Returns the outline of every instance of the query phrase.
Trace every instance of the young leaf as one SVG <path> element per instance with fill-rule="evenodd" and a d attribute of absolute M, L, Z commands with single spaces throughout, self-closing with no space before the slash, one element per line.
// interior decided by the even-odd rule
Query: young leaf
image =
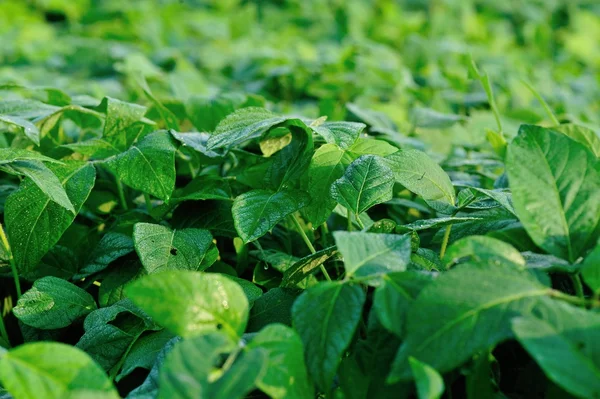
<path fill-rule="evenodd" d="M 82 397 L 91 397 L 102 399 L 116 399 L 120 397 L 102 369 L 85 353 L 71 346 L 60 343 L 41 342 L 22 345 L 9 351 L 0 358 L 0 381 L 3 385 L 15 398 L 32 399 L 44 398 L 55 399 Z"/>
<path fill-rule="evenodd" d="M 509 144 L 506 162 L 506 168 L 513 197 L 514 205 L 520 220 L 534 242 L 551 254 L 573 262 L 587 249 L 593 244 L 600 233 L 600 202 L 594 197 L 600 190 L 600 164 L 595 157 L 586 147 L 564 135 L 537 126 L 523 125 L 519 131 L 519 135 Z"/>
<path fill-rule="evenodd" d="M 385 202 L 392 199 L 392 189 L 394 184 L 392 171 L 386 165 L 382 158 L 372 155 L 364 155 L 357 159 L 348 167 L 343 176 L 335 181 L 332 185 L 331 190 L 331 194 L 336 201 L 357 215 L 365 211 L 374 205 Z"/>
<path fill-rule="evenodd" d="M 404 271 L 410 260 L 411 250 L 411 240 L 409 235 L 380 234 L 361 232 L 349 232 L 339 231 L 334 233 L 334 237 L 336 244 L 344 259 L 344 263 L 347 277 L 366 278 L 373 278 L 391 273 Z"/>
<path fill-rule="evenodd" d="M 439 399 L 442 395 L 445 388 L 443 379 L 435 369 L 411 356 L 409 359 L 410 364 L 416 384 L 419 399 Z"/>
<path fill-rule="evenodd" d="M 444 261 L 448 267 L 457 263 L 462 259 L 466 258 L 471 261 L 484 263 L 491 260 L 504 261 L 512 262 L 516 265 L 525 267 L 525 260 L 521 254 L 514 247 L 500 240 L 494 238 L 483 236 L 468 236 L 453 243 L 448 249 L 444 258 Z"/>
<path fill-rule="evenodd" d="M 175 153 L 177 149 L 174 139 L 166 131 L 157 131 L 146 136 L 126 151 L 106 161 L 106 166 L 124 183 L 129 186 L 155 196 L 160 199 L 168 201 L 174 189 L 176 176 L 175 167 Z"/>
<path fill-rule="evenodd" d="M 241 336 L 247 324 L 249 305 L 243 290 L 239 285 L 223 275 L 186 271 L 174 270 L 146 276 L 133 282 L 126 290 L 127 296 L 143 310 L 149 314 L 154 320 L 182 337 L 190 337 L 208 332 L 220 330 L 235 339 Z"/>
<path fill-rule="evenodd" d="M 305 192 L 297 190 L 285 189 L 275 192 L 257 189 L 247 192 L 236 197 L 233 204 L 232 212 L 235 228 L 245 244 L 261 237 L 274 227 L 287 216 L 301 209 L 309 203 L 310 197 Z"/>
<path fill-rule="evenodd" d="M 48 276 L 35 281 L 32 288 L 22 295 L 13 309 L 14 316 L 27 325 L 41 329 L 56 329 L 66 327 L 76 320 L 85 316 L 97 308 L 93 297 L 86 291 L 67 281 L 54 277 Z"/>
<path fill-rule="evenodd" d="M 384 157 L 399 151 L 397 147 L 392 146 L 392 145 L 385 141 L 376 139 L 368 138 L 359 138 L 347 151 L 352 160 L 354 160 L 364 155 L 376 155 L 382 157 Z"/>
<path fill-rule="evenodd" d="M 348 149 L 354 144 L 366 126 L 365 124 L 355 122 L 336 121 L 332 122 L 326 122 L 318 126 L 311 126 L 311 129 L 324 138 L 327 143 L 336 145 L 343 149 Z"/>
<path fill-rule="evenodd" d="M 45 253 L 56 244 L 64 232 L 71 224 L 75 218 L 74 214 L 49 199 L 30 179 L 23 182 L 19 189 L 7 198 L 5 208 L 5 219 L 7 232 L 16 264 L 20 272 L 24 277 L 32 273 Z M 72 161 L 63 165 L 49 165 L 50 169 L 57 175 L 77 213 L 80 209 L 90 193 L 95 181 L 95 170 L 93 166 L 87 163 Z"/>
<path fill-rule="evenodd" d="M 312 201 L 303 211 L 309 221 L 315 226 L 320 225 L 326 221 L 335 207 L 336 203 L 331 194 L 331 187 L 334 181 L 340 178 L 344 173 L 345 169 L 352 161 L 345 151 L 334 144 L 325 144 L 318 149 L 314 154 L 308 170 L 308 192 L 311 197 Z"/>
<path fill-rule="evenodd" d="M 587 347 L 595 347 L 600 330 L 600 319 L 596 317 L 588 322 L 579 322 L 582 336 L 577 339 L 571 339 L 546 321 L 531 317 L 521 317 L 513 320 L 512 327 L 517 339 L 545 372 L 546 376 L 571 394 L 586 398 L 600 397 L 600 364 L 599 357 L 600 353 L 597 349 L 590 358 Z M 583 321 L 588 315 L 581 314 Z"/>
<path fill-rule="evenodd" d="M 405 151 L 400 151 L 387 156 L 385 160 L 387 164 L 393 172 L 397 182 L 401 184 L 409 190 L 420 196 L 434 209 L 442 212 L 446 212 L 454 207 L 456 200 L 454 188 L 450 179 L 446 172 L 426 154 L 417 150 L 409 150 Z"/>
<path fill-rule="evenodd" d="M 256 386 L 273 399 L 301 399 L 314 397 L 314 389 L 309 380 L 304 361 L 302 341 L 294 330 L 281 324 L 271 324 L 259 332 L 250 342 L 247 346 L 247 350 L 261 349 L 266 353 L 268 366 L 265 373 L 257 380 Z"/>
<path fill-rule="evenodd" d="M 218 256 L 218 251 L 212 242 L 212 236 L 208 230 L 191 228 L 178 230 L 174 230 L 162 225 L 147 223 L 137 223 L 133 230 L 133 237 L 135 248 L 147 273 L 150 274 L 166 270 L 186 270 L 199 271 L 204 270 L 215 262 Z"/>
<path fill-rule="evenodd" d="M 486 349 L 511 336 L 510 321 L 515 315 L 528 314 L 540 298 L 549 295 L 549 289 L 538 282 L 535 277 L 510 263 L 486 266 L 474 264 L 465 264 L 442 275 L 424 288 L 411 307 L 407 316 L 405 340 L 398 352 L 388 379 L 389 383 L 412 377 L 407 358 L 411 356 L 421 359 L 440 372 L 448 371 L 461 364 L 477 351 Z"/>
<path fill-rule="evenodd" d="M 309 374 L 321 391 L 327 392 L 331 389 L 332 383 L 343 354 L 350 343 L 362 315 L 362 308 L 366 299 L 365 293 L 360 286 L 333 282 L 320 283 L 304 292 L 295 302 L 292 310 L 293 324 L 304 344 L 305 356 Z"/>
<path fill-rule="evenodd" d="M 225 335 L 216 333 L 211 333 L 188 339 L 178 343 L 167 356 L 159 378 L 159 399 L 182 397 L 205 399 L 242 399 L 250 392 L 264 372 L 266 357 L 264 352 L 259 350 L 249 351 L 241 354 L 229 368 L 223 367 L 218 374 L 218 379 L 214 375 L 214 370 L 222 356 L 236 349 L 235 342 Z"/>

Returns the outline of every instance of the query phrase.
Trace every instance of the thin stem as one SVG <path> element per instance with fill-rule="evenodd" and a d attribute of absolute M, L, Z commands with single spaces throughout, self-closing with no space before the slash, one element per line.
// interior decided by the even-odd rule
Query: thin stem
<path fill-rule="evenodd" d="M 300 235 L 312 254 L 316 253 L 316 251 L 309 238 L 308 238 L 301 225 L 295 214 L 292 214 L 291 216 L 294 223 Z"/>
<path fill-rule="evenodd" d="M 153 208 L 149 194 L 144 192 L 143 194 L 146 206 L 148 212 L 151 212 Z"/>
<path fill-rule="evenodd" d="M 440 259 L 444 258 L 446 251 L 449 239 L 452 226 L 453 225 L 448 225 L 445 230 L 445 231 L 440 252 Z"/>
<path fill-rule="evenodd" d="M 552 123 L 556 126 L 560 125 L 560 122 L 556 117 L 552 111 L 550 107 L 540 94 L 535 89 L 529 82 L 523 79 L 522 81 L 525 86 L 531 91 L 534 96 L 542 106 L 547 114 Z"/>
<path fill-rule="evenodd" d="M 576 306 L 594 308 L 600 306 L 600 302 L 594 299 L 587 299 L 569 295 L 557 290 L 549 289 L 549 296 L 566 302 Z"/>
<path fill-rule="evenodd" d="M 365 230 L 365 227 L 363 223 L 360 219 L 358 213 L 357 215 L 356 213 L 355 218 L 361 230 Z"/>
<path fill-rule="evenodd" d="M 570 278 L 573 285 L 576 296 L 582 299 L 584 299 L 584 294 L 582 282 L 580 277 L 577 273 L 576 275 L 569 275 Z"/>
<path fill-rule="evenodd" d="M 2 311 L 0 311 L 0 335 L 6 342 L 10 344 L 9 338 L 4 322 L 4 317 L 2 313 Z"/>
<path fill-rule="evenodd" d="M 124 193 L 124 190 L 122 182 L 117 178 L 116 180 L 116 184 L 120 201 L 121 205 L 124 210 L 128 210 L 128 208 Z"/>
<path fill-rule="evenodd" d="M 352 220 L 352 213 L 347 208 L 347 231 L 352 231 L 354 230 Z"/>
<path fill-rule="evenodd" d="M 9 243 L 2 224 L 0 224 L 0 240 L 5 251 L 8 255 L 12 273 L 17 293 L 17 299 L 19 299 L 22 293 L 21 290 L 20 282 L 16 265 Z"/>
<path fill-rule="evenodd" d="M 297 230 L 301 236 L 303 240 L 309 249 L 312 254 L 316 253 L 316 251 L 310 240 L 304 231 L 300 223 L 295 214 L 292 214 L 291 217 L 295 225 Z M 321 271 L 327 280 L 328 281 L 332 281 L 332 280 L 324 266 L 322 264 L 319 266 Z"/>

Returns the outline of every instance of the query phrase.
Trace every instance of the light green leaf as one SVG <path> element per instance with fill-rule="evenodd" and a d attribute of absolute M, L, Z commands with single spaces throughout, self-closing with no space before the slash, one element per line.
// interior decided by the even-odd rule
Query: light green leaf
<path fill-rule="evenodd" d="M 5 208 L 5 215 L 6 229 L 16 263 L 21 275 L 25 277 L 33 272 L 46 252 L 56 244 L 64 232 L 71 224 L 75 218 L 74 214 L 49 199 L 33 181 L 27 180 L 21 184 L 19 189 L 7 198 Z M 78 213 L 90 193 L 95 181 L 95 169 L 91 164 L 73 161 L 62 165 L 49 165 L 50 169 L 59 179 L 76 211 Z"/>
<path fill-rule="evenodd" d="M 210 134 L 205 132 L 191 132 L 181 133 L 170 130 L 171 135 L 185 146 L 189 147 L 202 154 L 210 158 L 214 158 L 223 156 L 217 152 L 207 149 L 207 144 Z"/>
<path fill-rule="evenodd" d="M 384 157 L 399 151 L 397 147 L 392 146 L 392 145 L 385 141 L 376 139 L 368 138 L 359 138 L 351 147 L 347 149 L 348 155 L 354 160 L 364 155 L 376 155 L 382 157 Z"/>
<path fill-rule="evenodd" d="M 577 327 L 581 332 L 576 340 L 562 333 L 561 328 L 557 328 L 543 320 L 532 317 L 522 317 L 512 320 L 512 327 L 517 339 L 540 366 L 548 378 L 556 383 L 571 394 L 584 398 L 595 398 L 600 396 L 600 351 L 596 350 L 595 353 L 586 353 L 590 350 L 581 348 L 597 347 L 597 341 L 600 334 L 600 319 L 597 315 L 589 314 L 596 317 L 586 322 L 587 315 L 579 311 L 581 319 Z M 573 325 L 566 328 L 575 329 Z"/>
<path fill-rule="evenodd" d="M 389 274 L 382 277 L 382 281 L 375 291 L 373 302 L 373 309 L 377 315 L 379 322 L 388 330 L 392 332 L 399 337 L 403 337 L 406 316 L 414 300 L 419 294 L 423 288 L 433 281 L 434 275 L 421 272 L 408 271 L 405 272 Z"/>
<path fill-rule="evenodd" d="M 594 153 L 596 157 L 600 157 L 600 135 L 595 131 L 591 129 L 581 126 L 573 124 L 560 124 L 562 125 L 555 126 L 550 129 L 557 131 L 566 135 L 576 141 L 586 146 Z"/>
<path fill-rule="evenodd" d="M 530 313 L 541 297 L 549 295 L 549 289 L 541 284 L 536 278 L 527 272 L 520 270 L 511 264 L 485 265 L 465 264 L 442 275 L 424 288 L 411 307 L 407 317 L 405 339 L 396 356 L 388 379 L 390 383 L 412 378 L 408 360 L 410 356 L 420 359 L 441 372 L 449 371 L 458 366 L 478 351 L 486 349 L 511 336 L 510 321 L 514 316 Z"/>
<path fill-rule="evenodd" d="M 36 160 L 21 160 L 17 161 L 14 161 L 7 166 L 11 171 L 11 173 L 19 174 L 27 176 L 30 179 L 54 202 L 75 214 L 75 209 L 57 176 L 41 162 Z"/>
<path fill-rule="evenodd" d="M 412 123 L 415 127 L 430 129 L 441 129 L 448 128 L 459 122 L 466 120 L 466 118 L 460 115 L 443 113 L 429 108 L 416 107 L 412 112 Z"/>
<path fill-rule="evenodd" d="M 600 190 L 600 164 L 596 158 L 586 147 L 564 135 L 537 126 L 523 125 L 519 131 L 519 135 L 509 144 L 506 162 L 506 168 L 513 197 L 514 205 L 521 222 L 534 242 L 551 254 L 573 262 L 587 249 L 594 244 L 600 232 L 600 202 L 595 197 Z"/>
<path fill-rule="evenodd" d="M 343 257 L 347 277 L 366 278 L 373 278 L 391 273 L 404 271 L 410 261 L 411 251 L 411 240 L 410 235 L 380 234 L 361 232 L 352 232 L 338 231 L 333 233 L 336 244 Z"/>
<path fill-rule="evenodd" d="M 153 195 L 162 200 L 168 201 L 174 189 L 176 176 L 175 167 L 175 153 L 177 149 L 174 139 L 166 131 L 157 131 L 146 136 L 126 151 L 113 158 L 106 160 L 106 166 L 124 183 L 131 187 Z"/>
<path fill-rule="evenodd" d="M 521 254 L 512 246 L 500 240 L 494 238 L 483 236 L 468 236 L 453 243 L 448 249 L 444 258 L 447 268 L 464 260 L 477 262 L 496 261 L 507 261 L 523 267 L 525 266 L 525 260 Z"/>
<path fill-rule="evenodd" d="M 116 399 L 120 397 L 103 370 L 85 353 L 71 346 L 60 343 L 40 342 L 22 345 L 10 351 L 0 358 L 0 381 L 10 394 L 19 399 L 37 399 L 41 398 L 56 399 L 91 397 L 99 399 Z"/>
<path fill-rule="evenodd" d="M 37 152 L 22 149 L 12 148 L 0 148 L 0 165 L 9 164 L 15 161 L 38 161 L 56 163 L 62 163 L 62 162 L 49 157 L 47 157 Z"/>
<path fill-rule="evenodd" d="M 188 271 L 173 270 L 146 276 L 133 282 L 126 290 L 127 296 L 158 323 L 164 326 L 182 337 L 189 337 L 213 331 L 221 330 L 234 339 L 243 333 L 247 323 L 249 306 L 245 293 L 239 285 L 223 275 Z"/>
<path fill-rule="evenodd" d="M 325 222 L 335 207 L 336 203 L 331 194 L 331 187 L 334 181 L 341 177 L 344 173 L 345 169 L 352 161 L 345 151 L 334 144 L 325 144 L 318 149 L 314 154 L 308 170 L 308 185 L 307 189 L 312 201 L 303 211 L 310 222 L 317 226 Z"/>
<path fill-rule="evenodd" d="M 420 196 L 433 208 L 439 211 L 446 211 L 453 208 L 456 202 L 455 191 L 451 181 L 446 172 L 425 153 L 417 150 L 409 150 L 405 151 L 400 151 L 390 155 L 385 158 L 387 164 L 393 172 L 397 182 L 401 184 L 409 190 Z"/>
<path fill-rule="evenodd" d="M 336 201 L 357 215 L 365 211 L 374 205 L 385 202 L 392 199 L 393 179 L 393 174 L 382 158 L 372 155 L 364 155 L 357 159 L 348 167 L 343 176 L 335 181 L 332 185 L 331 190 L 331 194 Z"/>
<path fill-rule="evenodd" d="M 443 394 L 445 387 L 443 379 L 435 369 L 413 357 L 410 357 L 409 360 L 417 388 L 417 391 L 419 399 L 439 399 Z"/>
<path fill-rule="evenodd" d="M 295 302 L 292 310 L 293 324 L 295 329 L 299 334 L 304 344 L 305 356 L 309 374 L 321 391 L 327 392 L 331 389 L 332 383 L 343 354 L 350 343 L 360 320 L 366 295 L 361 286 L 345 284 L 337 282 L 320 283 L 304 292 Z"/>
<path fill-rule="evenodd" d="M 265 157 L 269 157 L 282 149 L 288 145 L 292 142 L 292 133 L 288 129 L 284 127 L 280 127 L 272 130 L 269 136 L 263 139 L 259 142 L 259 146 L 262 152 Z"/>
<path fill-rule="evenodd" d="M 40 143 L 40 132 L 37 126 L 29 121 L 25 119 L 19 117 L 6 115 L 0 115 L 0 122 L 6 124 L 14 126 L 34 143 L 38 146 Z"/>
<path fill-rule="evenodd" d="M 247 346 L 247 350 L 261 349 L 266 353 L 268 366 L 264 374 L 257 381 L 257 387 L 272 398 L 277 399 L 301 399 L 314 397 L 314 389 L 308 378 L 307 370 L 304 363 L 303 346 L 301 339 L 293 329 L 280 324 L 271 324 L 260 331 L 250 342 Z"/>
<path fill-rule="evenodd" d="M 311 129 L 324 138 L 327 143 L 336 145 L 343 149 L 348 149 L 354 144 L 366 126 L 365 124 L 355 122 L 336 121 L 332 122 L 326 122 L 318 126 L 311 126 Z"/>
<path fill-rule="evenodd" d="M 213 135 L 209 139 L 206 147 L 210 150 L 221 148 L 229 148 L 242 143 L 251 139 L 259 137 L 265 131 L 276 125 L 291 119 L 287 117 L 277 115 L 263 108 L 255 107 L 250 107 L 237 110 L 229 115 L 218 124 Z"/>
<path fill-rule="evenodd" d="M 212 242 L 212 236 L 208 230 L 190 228 L 178 230 L 174 230 L 162 225 L 147 223 L 137 223 L 133 230 L 133 237 L 135 248 L 148 274 L 154 273 L 166 270 L 185 270 L 200 271 L 209 267 L 218 258 L 218 251 Z"/>
<path fill-rule="evenodd" d="M 18 300 L 17 305 L 13 308 L 13 312 L 17 318 L 27 325 L 41 329 L 56 329 L 66 327 L 76 320 L 85 316 L 97 308 L 94 298 L 86 291 L 69 282 L 59 278 L 48 276 L 35 281 L 32 288 L 24 293 Z"/>
<path fill-rule="evenodd" d="M 245 243 L 253 241 L 261 237 L 269 231 L 287 216 L 301 209 L 309 203 L 310 197 L 305 192 L 297 190 L 285 189 L 275 192 L 255 189 L 237 196 L 233 203 L 232 212 L 235 227 L 239 235 Z"/>
<path fill-rule="evenodd" d="M 583 262 L 583 266 L 581 270 L 582 275 L 585 282 L 594 292 L 600 292 L 600 243 L 598 243 L 594 249 L 590 252 Z"/>

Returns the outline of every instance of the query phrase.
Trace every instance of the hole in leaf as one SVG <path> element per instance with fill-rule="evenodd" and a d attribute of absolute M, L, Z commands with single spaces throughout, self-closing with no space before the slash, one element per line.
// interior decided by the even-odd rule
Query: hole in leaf
<path fill-rule="evenodd" d="M 216 326 L 216 328 L 219 330 L 223 328 L 221 327 L 223 327 L 221 323 L 218 323 Z"/>
<path fill-rule="evenodd" d="M 174 256 L 177 255 L 178 251 L 176 248 L 172 247 L 170 250 L 170 254 Z"/>

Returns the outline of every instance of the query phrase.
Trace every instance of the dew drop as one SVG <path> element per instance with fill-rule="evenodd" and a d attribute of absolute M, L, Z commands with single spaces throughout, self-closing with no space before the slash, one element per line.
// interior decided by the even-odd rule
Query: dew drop
<path fill-rule="evenodd" d="M 228 301 L 224 300 L 223 302 L 222 300 L 222 305 L 224 308 L 225 309 L 229 309 L 229 306 Z"/>

